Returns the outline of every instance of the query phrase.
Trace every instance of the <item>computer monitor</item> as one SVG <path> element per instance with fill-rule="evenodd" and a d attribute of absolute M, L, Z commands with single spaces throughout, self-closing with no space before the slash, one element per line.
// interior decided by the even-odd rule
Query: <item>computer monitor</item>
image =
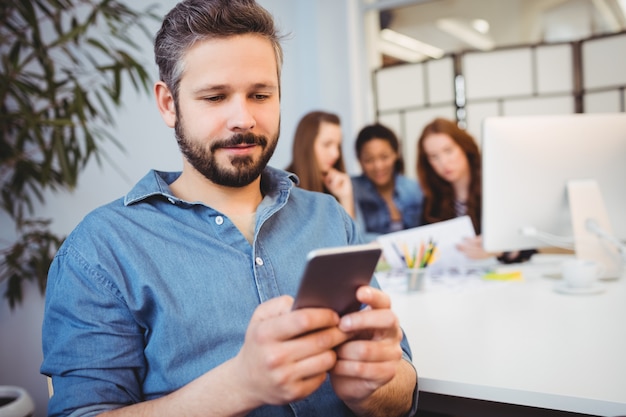
<path fill-rule="evenodd" d="M 482 230 L 484 249 L 496 252 L 552 246 L 571 247 L 579 257 L 597 258 L 607 266 L 605 277 L 616 275 L 625 255 L 618 246 L 626 241 L 626 113 L 606 114 L 579 114 L 488 117 L 483 121 L 482 140 Z"/>

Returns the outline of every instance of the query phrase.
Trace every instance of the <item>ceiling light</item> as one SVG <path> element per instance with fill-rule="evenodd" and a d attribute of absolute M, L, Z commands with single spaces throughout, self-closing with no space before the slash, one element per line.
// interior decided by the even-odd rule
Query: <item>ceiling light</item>
<path fill-rule="evenodd" d="M 442 49 L 436 47 L 422 42 L 418 40 L 390 29 L 383 29 L 380 34 L 381 38 L 385 41 L 395 44 L 411 51 L 437 59 L 442 57 L 445 53 Z"/>
<path fill-rule="evenodd" d="M 474 19 L 472 22 L 472 27 L 477 31 L 483 34 L 487 34 L 490 30 L 490 26 L 489 22 L 483 19 Z"/>
<path fill-rule="evenodd" d="M 411 63 L 415 63 L 423 61 L 429 58 L 425 55 L 403 47 L 395 43 L 387 41 L 383 39 L 379 39 L 378 44 L 378 50 L 381 54 L 389 56 L 405 62 Z"/>
<path fill-rule="evenodd" d="M 616 32 L 621 30 L 622 26 L 619 21 L 619 17 L 615 14 L 613 10 L 606 0 L 591 0 L 608 27 L 612 32 Z M 620 8 L 622 5 L 620 2 Z"/>
<path fill-rule="evenodd" d="M 472 47 L 481 50 L 492 50 L 495 46 L 495 42 L 491 37 L 478 31 L 468 24 L 458 19 L 446 18 L 437 20 L 436 24 L 439 29 L 446 32 Z"/>

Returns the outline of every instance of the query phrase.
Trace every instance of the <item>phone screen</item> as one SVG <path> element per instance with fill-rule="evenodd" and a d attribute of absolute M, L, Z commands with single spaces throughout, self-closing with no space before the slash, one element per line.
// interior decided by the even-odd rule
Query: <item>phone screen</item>
<path fill-rule="evenodd" d="M 361 308 L 361 304 L 356 298 L 356 291 L 360 286 L 369 285 L 382 251 L 378 244 L 366 244 L 320 249 L 312 251 L 308 254 L 307 262 L 294 303 L 293 309 L 311 307 L 321 307 L 333 309 L 341 316 L 351 312 L 357 311 Z"/>

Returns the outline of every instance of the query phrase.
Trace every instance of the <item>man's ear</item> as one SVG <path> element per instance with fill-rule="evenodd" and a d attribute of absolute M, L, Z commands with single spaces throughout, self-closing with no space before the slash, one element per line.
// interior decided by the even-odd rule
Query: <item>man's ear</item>
<path fill-rule="evenodd" d="M 164 121 L 168 127 L 173 128 L 175 124 L 177 118 L 175 105 L 173 96 L 165 83 L 161 81 L 157 81 L 154 86 L 154 92 L 157 104 L 158 109 Z"/>

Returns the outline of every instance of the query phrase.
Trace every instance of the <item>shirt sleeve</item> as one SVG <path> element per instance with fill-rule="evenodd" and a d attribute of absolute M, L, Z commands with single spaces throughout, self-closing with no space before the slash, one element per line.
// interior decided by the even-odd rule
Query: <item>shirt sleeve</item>
<path fill-rule="evenodd" d="M 412 354 L 406 336 L 403 330 L 403 337 L 401 343 L 403 354 L 403 359 L 407 361 L 412 366 L 416 373 L 416 383 L 413 392 L 413 397 L 411 409 L 407 416 L 408 417 L 415 416 L 417 412 L 419 391 L 419 375 L 412 361 Z"/>
<path fill-rule="evenodd" d="M 50 268 L 46 293 L 46 303 L 42 334 L 44 360 L 41 367 L 41 373 L 52 377 L 54 393 L 49 402 L 48 416 L 75 415 L 91 415 L 142 400 L 141 381 L 146 373 L 143 355 L 143 331 L 134 319 L 121 299 L 118 292 L 94 266 L 88 264 L 75 249 L 66 245 L 57 255 Z"/>

